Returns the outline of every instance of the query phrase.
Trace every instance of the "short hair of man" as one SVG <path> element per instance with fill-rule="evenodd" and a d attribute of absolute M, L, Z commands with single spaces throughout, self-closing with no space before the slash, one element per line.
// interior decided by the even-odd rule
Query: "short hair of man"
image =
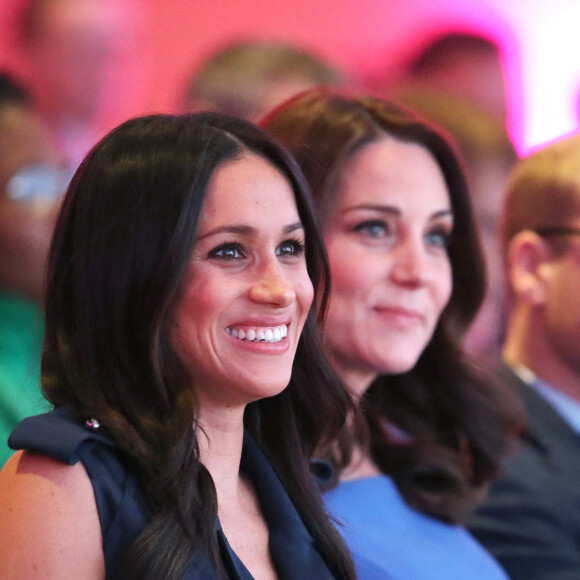
<path fill-rule="evenodd" d="M 528 230 L 536 231 L 547 228 L 564 227 L 580 214 L 580 134 L 576 134 L 546 146 L 532 154 L 520 162 L 511 173 L 507 188 L 502 219 L 502 240 L 505 253 L 512 238 L 521 231 Z M 557 245 L 552 246 L 557 249 Z"/>
<path fill-rule="evenodd" d="M 212 103 L 217 111 L 247 119 L 254 119 L 259 113 L 259 94 L 268 83 L 290 79 L 303 79 L 313 85 L 323 85 L 340 86 L 343 81 L 341 74 L 315 54 L 304 49 L 282 42 L 254 41 L 244 41 L 230 44 L 212 54 L 193 75 L 188 84 L 184 100 L 186 105 L 199 101 Z"/>

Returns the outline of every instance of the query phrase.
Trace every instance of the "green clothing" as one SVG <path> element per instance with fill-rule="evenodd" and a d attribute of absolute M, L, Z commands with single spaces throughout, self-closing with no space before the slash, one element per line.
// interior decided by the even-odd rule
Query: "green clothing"
<path fill-rule="evenodd" d="M 13 452 L 8 448 L 7 439 L 16 424 L 26 417 L 50 410 L 50 405 L 43 397 L 40 390 L 40 362 L 43 330 L 42 315 L 38 305 L 31 301 L 0 291 L 0 469 Z"/>

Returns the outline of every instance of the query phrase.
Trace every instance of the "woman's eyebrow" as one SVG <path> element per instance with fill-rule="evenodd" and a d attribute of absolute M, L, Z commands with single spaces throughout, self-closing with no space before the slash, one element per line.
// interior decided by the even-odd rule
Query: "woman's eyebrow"
<path fill-rule="evenodd" d="M 246 235 L 251 235 L 256 233 L 256 229 L 254 227 L 247 225 L 227 224 L 229 225 L 218 226 L 196 237 L 198 241 L 199 240 L 214 236 L 219 234 L 226 233 Z"/>
<path fill-rule="evenodd" d="M 287 234 L 293 232 L 297 230 L 304 229 L 303 225 L 301 221 L 299 221 L 292 224 L 288 225 L 283 228 L 283 233 Z"/>
<path fill-rule="evenodd" d="M 434 212 L 430 217 L 430 220 L 434 220 L 436 219 L 449 217 L 452 218 L 454 217 L 453 211 L 450 209 L 445 209 Z"/>
<path fill-rule="evenodd" d="M 258 229 L 252 226 L 243 224 L 226 224 L 228 225 L 218 226 L 204 233 L 197 237 L 197 241 L 220 234 L 225 233 L 232 234 L 236 234 L 248 236 L 252 236 L 258 234 Z M 282 233 L 287 234 L 303 228 L 303 222 L 299 221 L 283 227 Z"/>
<path fill-rule="evenodd" d="M 352 206 L 345 208 L 342 212 L 343 214 L 361 210 L 370 211 L 374 211 L 387 214 L 394 215 L 401 215 L 401 211 L 394 206 L 375 204 L 360 204 Z"/>

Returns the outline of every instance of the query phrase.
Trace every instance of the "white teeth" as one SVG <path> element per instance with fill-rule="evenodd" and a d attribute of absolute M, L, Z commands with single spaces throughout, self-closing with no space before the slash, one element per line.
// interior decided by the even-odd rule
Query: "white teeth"
<path fill-rule="evenodd" d="M 254 328 L 250 328 L 246 330 L 229 327 L 226 328 L 226 332 L 231 335 L 231 336 L 240 340 L 275 343 L 280 341 L 287 336 L 288 330 L 286 325 L 280 325 L 275 327 Z"/>

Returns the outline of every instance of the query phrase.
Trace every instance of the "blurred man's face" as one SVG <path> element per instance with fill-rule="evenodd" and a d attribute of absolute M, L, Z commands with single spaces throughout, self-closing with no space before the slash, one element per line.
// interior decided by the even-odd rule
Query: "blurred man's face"
<path fill-rule="evenodd" d="M 569 246 L 567 250 L 541 266 L 544 270 L 544 278 L 546 282 L 546 295 L 543 307 L 544 333 L 555 357 L 564 365 L 580 376 L 580 296 L 578 290 L 580 286 L 580 235 L 569 236 Z M 580 214 L 578 217 L 566 226 L 580 229 Z"/>
<path fill-rule="evenodd" d="M 119 0 L 52 0 L 40 4 L 34 27 L 30 32 L 28 44 L 28 56 L 33 68 L 33 74 L 41 77 L 38 82 L 45 94 L 44 98 L 53 100 L 52 106 L 66 111 L 69 116 L 85 118 L 93 116 L 98 110 L 104 94 L 110 87 L 113 78 L 119 72 L 116 68 L 117 61 L 134 39 L 135 8 L 132 2 Z"/>
<path fill-rule="evenodd" d="M 5 198 L 7 185 L 11 177 L 27 166 L 42 164 L 57 164 L 57 157 L 46 130 L 37 115 L 32 110 L 15 104 L 7 105 L 0 109 L 0 198 Z"/>
<path fill-rule="evenodd" d="M 16 105 L 7 105 L 0 109 L 0 288 L 37 299 L 41 296 L 45 262 L 55 221 L 56 213 L 61 191 L 48 190 L 47 186 L 51 185 L 47 179 L 37 179 L 36 187 L 28 190 L 32 194 L 15 197 L 18 188 L 14 188 L 15 180 L 22 176 L 20 191 L 26 191 L 27 179 L 30 186 L 34 171 L 41 168 L 47 172 L 58 173 L 60 169 L 57 157 L 42 123 L 32 110 Z"/>

